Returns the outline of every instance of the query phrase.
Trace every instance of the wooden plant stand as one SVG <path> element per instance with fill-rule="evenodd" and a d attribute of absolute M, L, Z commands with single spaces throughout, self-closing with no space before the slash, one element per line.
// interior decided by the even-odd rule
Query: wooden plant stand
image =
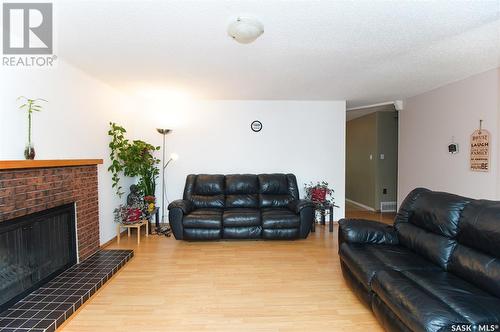
<path fill-rule="evenodd" d="M 121 243 L 120 242 L 120 238 L 121 232 L 120 234 L 121 227 L 126 228 L 127 228 L 128 236 L 129 238 L 131 233 L 131 228 L 136 228 L 137 232 L 137 244 L 140 244 L 140 228 L 143 226 L 147 227 L 146 228 L 146 237 L 150 236 L 149 235 L 149 221 L 147 220 L 143 220 L 137 223 L 129 224 L 127 224 L 117 223 L 117 244 Z"/>

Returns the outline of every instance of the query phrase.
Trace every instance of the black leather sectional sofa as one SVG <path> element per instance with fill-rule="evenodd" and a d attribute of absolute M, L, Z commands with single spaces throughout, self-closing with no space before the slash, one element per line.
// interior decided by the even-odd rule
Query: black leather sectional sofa
<path fill-rule="evenodd" d="M 291 239 L 306 238 L 310 231 L 313 220 L 314 208 L 312 202 L 299 199 L 299 195 L 296 178 L 293 174 L 236 174 L 234 175 L 188 175 L 182 200 L 177 200 L 169 204 L 169 221 L 174 235 L 177 240 L 261 239 Z"/>
<path fill-rule="evenodd" d="M 339 252 L 342 270 L 346 281 L 365 304 L 370 308 L 387 331 L 464 331 L 469 328 L 478 331 L 492 331 L 500 322 L 500 202 L 477 200 L 420 188 L 411 192 L 402 204 L 393 226 L 365 220 L 341 220 L 339 230 Z"/>

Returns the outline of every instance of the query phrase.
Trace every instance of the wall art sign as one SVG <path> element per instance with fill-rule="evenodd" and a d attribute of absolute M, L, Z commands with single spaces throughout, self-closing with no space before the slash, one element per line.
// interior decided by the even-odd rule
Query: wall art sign
<path fill-rule="evenodd" d="M 490 133 L 486 130 L 481 128 L 473 132 L 471 136 L 470 147 L 470 167 L 471 171 L 484 172 L 488 172 L 490 165 Z"/>
<path fill-rule="evenodd" d="M 263 127 L 261 122 L 257 120 L 256 120 L 251 123 L 251 127 L 252 131 L 256 132 L 260 132 L 262 130 L 262 126 Z"/>

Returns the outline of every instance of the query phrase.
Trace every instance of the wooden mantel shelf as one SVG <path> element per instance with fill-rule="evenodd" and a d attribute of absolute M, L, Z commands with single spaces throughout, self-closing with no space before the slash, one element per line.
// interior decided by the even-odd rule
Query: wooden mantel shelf
<path fill-rule="evenodd" d="M 39 168 L 67 167 L 74 166 L 83 166 L 103 164 L 103 159 L 61 159 L 59 160 L 0 160 L 0 170 L 24 169 Z"/>

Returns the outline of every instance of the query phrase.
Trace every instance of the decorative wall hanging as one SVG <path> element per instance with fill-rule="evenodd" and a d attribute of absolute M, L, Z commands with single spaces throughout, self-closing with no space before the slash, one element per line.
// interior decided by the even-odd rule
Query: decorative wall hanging
<path fill-rule="evenodd" d="M 256 132 L 260 132 L 261 131 L 263 126 L 261 122 L 257 120 L 256 120 L 251 123 L 251 127 L 252 131 Z"/>
<path fill-rule="evenodd" d="M 482 172 L 488 172 L 490 165 L 490 133 L 486 130 L 482 128 L 482 120 L 480 120 L 480 125 L 478 130 L 475 130 L 471 136 L 470 149 L 470 167 L 471 171 Z"/>
<path fill-rule="evenodd" d="M 451 142 L 448 146 L 448 152 L 451 154 L 457 154 L 459 151 L 459 147 L 458 143 L 455 142 L 455 138 L 453 136 Z"/>

